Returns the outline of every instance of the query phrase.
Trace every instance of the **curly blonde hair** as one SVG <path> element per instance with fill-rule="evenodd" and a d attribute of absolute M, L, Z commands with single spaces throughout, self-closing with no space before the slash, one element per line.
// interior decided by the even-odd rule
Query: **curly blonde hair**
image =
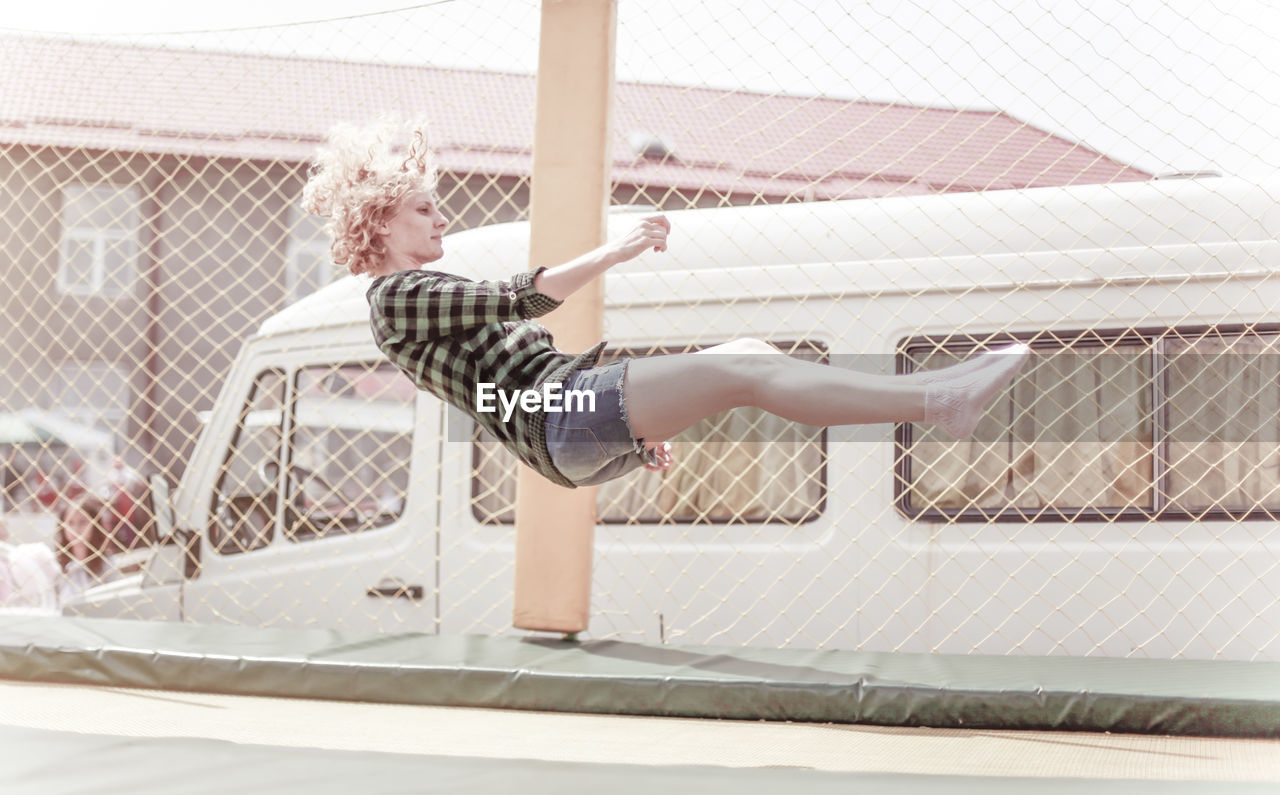
<path fill-rule="evenodd" d="M 368 126 L 341 124 L 332 128 L 313 162 L 303 193 L 303 208 L 308 212 L 328 219 L 325 229 L 330 236 L 332 257 L 337 265 L 345 265 L 352 274 L 362 274 L 379 265 L 386 254 L 382 239 L 375 232 L 376 228 L 393 216 L 406 196 L 417 191 L 435 192 L 437 185 L 437 163 L 428 145 L 424 125 L 385 120 Z"/>

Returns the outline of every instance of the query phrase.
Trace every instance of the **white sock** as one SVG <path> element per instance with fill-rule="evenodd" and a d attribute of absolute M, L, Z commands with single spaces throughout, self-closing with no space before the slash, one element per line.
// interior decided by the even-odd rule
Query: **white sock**
<path fill-rule="evenodd" d="M 938 427 L 951 436 L 958 439 L 966 438 L 972 434 L 991 400 L 1009 384 L 1023 365 L 1029 353 L 1029 347 L 1021 342 L 974 358 L 983 360 L 979 365 L 969 367 L 946 378 L 928 382 L 925 398 L 925 421 Z M 939 374 L 956 368 L 945 368 Z M 956 367 L 970 364 L 972 360 Z"/>

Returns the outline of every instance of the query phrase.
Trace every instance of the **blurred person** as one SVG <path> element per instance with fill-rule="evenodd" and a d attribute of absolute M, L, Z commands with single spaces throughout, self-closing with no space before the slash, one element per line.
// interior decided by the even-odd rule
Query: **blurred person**
<path fill-rule="evenodd" d="M 47 543 L 11 544 L 9 540 L 7 529 L 0 519 L 0 608 L 12 608 L 33 609 L 45 612 L 55 612 L 58 606 L 58 585 L 60 577 L 59 566 L 53 551 Z"/>
<path fill-rule="evenodd" d="M 649 250 L 666 252 L 671 226 L 665 215 L 648 215 L 630 232 L 565 264 L 518 272 L 507 281 L 476 281 L 422 267 L 442 259 L 448 222 L 438 206 L 436 163 L 423 130 L 384 123 L 369 127 L 335 126 L 311 169 L 303 195 L 304 209 L 326 219 L 334 261 L 354 274 L 373 277 L 367 292 L 374 338 L 381 351 L 418 386 L 467 413 L 527 465 L 562 487 L 586 486 L 608 481 L 641 466 L 651 470 L 668 470 L 672 462 L 669 439 L 700 420 L 731 408 L 752 406 L 809 426 L 924 421 L 959 439 L 972 434 L 987 405 L 1010 383 L 1029 352 L 1021 343 L 983 354 L 950 368 L 902 377 L 850 371 L 789 357 L 761 340 L 742 338 L 698 352 L 622 360 L 598 367 L 603 341 L 578 356 L 558 351 L 549 332 L 536 321 L 593 279 Z M 582 394 L 577 403 L 555 404 L 554 394 Z"/>
<path fill-rule="evenodd" d="M 62 514 L 54 537 L 55 553 L 63 576 L 59 588 L 59 601 L 64 602 L 91 587 L 114 580 L 120 575 L 110 556 L 119 550 L 118 546 L 106 532 L 104 521 L 107 513 L 107 504 L 95 495 L 87 494 L 67 505 Z"/>
<path fill-rule="evenodd" d="M 111 541 L 114 551 L 125 552 L 150 543 L 152 531 L 152 519 L 147 502 L 148 484 L 140 475 L 117 458 L 114 463 L 108 480 L 109 488 L 102 522 L 104 532 Z"/>
<path fill-rule="evenodd" d="M 44 462 L 48 469 L 42 468 L 36 472 L 37 483 L 33 495 L 38 503 L 51 511 L 61 512 L 68 505 L 89 492 L 84 480 L 86 465 L 84 460 L 76 456 L 67 461 L 58 456 Z"/>

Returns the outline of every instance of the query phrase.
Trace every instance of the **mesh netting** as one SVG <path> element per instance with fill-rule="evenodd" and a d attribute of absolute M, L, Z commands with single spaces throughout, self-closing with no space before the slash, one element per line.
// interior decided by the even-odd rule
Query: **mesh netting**
<path fill-rule="evenodd" d="M 1277 191 L 1276 10 L 1256 2 L 1199 9 L 980 3 L 971 6 L 717 3 L 621 3 L 613 123 L 612 204 L 672 211 L 769 205 L 761 215 L 678 216 L 671 260 L 634 268 L 610 281 L 605 323 L 613 357 L 688 352 L 747 335 L 826 366 L 900 373 L 931 369 L 1018 338 L 1033 345 L 1032 363 L 965 442 L 924 427 L 816 430 L 746 408 L 711 418 L 673 439 L 677 465 L 667 473 L 638 472 L 599 490 L 592 636 L 684 642 L 923 651 L 1271 659 L 1280 654 L 1280 307 Z M 516 462 L 489 438 L 450 438 L 450 414 L 380 359 L 359 319 L 360 288 L 332 264 L 320 224 L 298 206 L 309 159 L 331 125 L 394 112 L 427 118 L 442 169 L 439 196 L 453 233 L 528 219 L 536 91 L 538 4 L 474 0 L 322 21 L 194 32 L 87 35 L 9 32 L 0 37 L 0 225 L 7 351 L 0 418 L 6 555 L 0 562 L 0 598 L 13 606 L 132 618 L 469 633 L 510 632 Z M 527 228 L 458 243 L 480 259 L 457 269 L 497 277 L 527 267 Z M 179 544 L 158 545 L 146 480 L 156 474 L 175 485 Z"/>

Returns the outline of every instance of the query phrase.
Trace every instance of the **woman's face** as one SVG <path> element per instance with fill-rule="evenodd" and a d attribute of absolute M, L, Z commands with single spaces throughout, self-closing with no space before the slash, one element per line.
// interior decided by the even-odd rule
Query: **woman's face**
<path fill-rule="evenodd" d="M 90 557 L 89 541 L 92 528 L 92 519 L 87 513 L 78 509 L 71 509 L 67 514 L 65 519 L 66 539 L 69 548 L 68 552 L 72 558 L 83 561 Z"/>
<path fill-rule="evenodd" d="M 442 238 L 448 222 L 440 210 L 435 195 L 428 191 L 419 191 L 409 195 L 392 218 L 379 230 L 384 236 L 387 260 L 399 270 L 416 268 L 423 264 L 439 260 L 444 254 Z"/>

